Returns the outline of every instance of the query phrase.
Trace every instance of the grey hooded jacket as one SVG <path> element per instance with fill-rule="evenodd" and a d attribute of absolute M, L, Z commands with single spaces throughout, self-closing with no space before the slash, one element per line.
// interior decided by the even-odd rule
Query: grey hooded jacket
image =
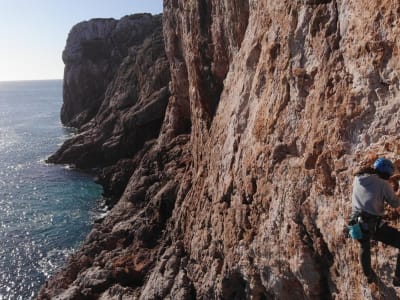
<path fill-rule="evenodd" d="M 352 200 L 352 208 L 353 212 L 359 212 L 363 211 L 373 215 L 382 216 L 384 215 L 384 203 L 385 201 L 391 206 L 395 208 L 400 206 L 400 199 L 396 197 L 392 187 L 388 181 L 381 178 L 375 174 L 362 174 L 354 177 Z"/>
<path fill-rule="evenodd" d="M 385 200 L 390 206 L 396 208 L 400 206 L 400 200 L 395 194 L 392 187 L 388 181 L 381 178 L 375 174 L 362 174 L 355 177 L 353 185 L 352 202 L 352 212 L 359 212 L 363 211 L 373 215 L 384 216 L 384 204 Z"/>

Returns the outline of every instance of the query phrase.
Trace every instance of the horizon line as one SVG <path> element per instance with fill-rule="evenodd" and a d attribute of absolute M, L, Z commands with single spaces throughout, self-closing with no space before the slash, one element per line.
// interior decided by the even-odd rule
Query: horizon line
<path fill-rule="evenodd" d="M 4 80 L 0 79 L 0 82 L 19 82 L 36 81 L 48 81 L 63 80 L 63 78 L 53 78 L 49 79 L 16 79 Z"/>

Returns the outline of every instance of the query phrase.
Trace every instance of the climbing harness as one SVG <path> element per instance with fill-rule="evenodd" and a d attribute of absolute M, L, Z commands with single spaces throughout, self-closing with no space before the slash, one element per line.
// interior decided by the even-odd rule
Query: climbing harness
<path fill-rule="evenodd" d="M 372 239 L 377 229 L 385 223 L 380 216 L 372 215 L 368 213 L 364 212 L 354 212 L 351 216 L 348 226 L 349 234 L 351 238 L 357 240 L 361 240 L 365 234 L 369 235 Z"/>

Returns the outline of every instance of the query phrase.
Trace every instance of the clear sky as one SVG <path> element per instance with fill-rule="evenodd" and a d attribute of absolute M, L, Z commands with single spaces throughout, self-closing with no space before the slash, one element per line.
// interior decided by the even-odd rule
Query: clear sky
<path fill-rule="evenodd" d="M 62 79 L 64 66 L 61 57 L 68 34 L 72 26 L 82 21 L 94 18 L 107 18 L 111 17 L 117 19 L 129 14 L 145 12 L 157 14 L 162 12 L 163 0 L 32 0 L 0 0 L 0 81 L 43 79 Z"/>

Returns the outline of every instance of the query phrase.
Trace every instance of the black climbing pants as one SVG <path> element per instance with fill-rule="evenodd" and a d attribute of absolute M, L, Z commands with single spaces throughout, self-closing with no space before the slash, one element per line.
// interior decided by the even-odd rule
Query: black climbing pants
<path fill-rule="evenodd" d="M 371 236 L 369 232 L 363 232 L 363 239 L 359 240 L 361 245 L 360 252 L 360 259 L 363 271 L 363 273 L 368 277 L 371 273 L 371 247 L 370 243 L 371 239 L 375 240 L 394 247 L 400 249 L 400 231 L 386 224 L 385 224 L 380 227 L 376 229 L 375 233 Z M 400 277 L 400 251 L 398 252 L 395 272 L 395 276 Z"/>

